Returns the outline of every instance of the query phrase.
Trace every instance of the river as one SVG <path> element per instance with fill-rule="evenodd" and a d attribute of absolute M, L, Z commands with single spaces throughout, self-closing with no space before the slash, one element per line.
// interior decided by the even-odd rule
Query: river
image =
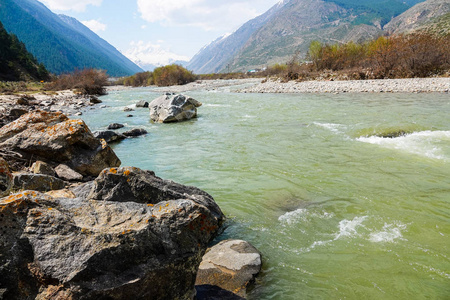
<path fill-rule="evenodd" d="M 152 170 L 160 177 L 203 189 L 212 195 L 227 217 L 226 228 L 220 239 L 235 238 L 248 240 L 263 253 L 263 270 L 247 296 L 251 299 L 449 299 L 450 286 L 450 98 L 448 94 L 242 94 L 223 89 L 212 91 L 195 91 L 186 93 L 203 103 L 197 119 L 179 124 L 154 124 L 150 122 L 148 108 L 124 113 L 123 108 L 140 100 L 150 101 L 161 94 L 151 87 L 112 92 L 101 98 L 107 108 L 84 111 L 83 118 L 92 130 L 104 129 L 112 122 L 127 124 L 125 129 L 146 128 L 148 135 L 123 141 L 113 147 L 125 167 L 129 165 Z M 391 138 L 382 136 L 395 131 L 405 131 L 407 135 Z"/>

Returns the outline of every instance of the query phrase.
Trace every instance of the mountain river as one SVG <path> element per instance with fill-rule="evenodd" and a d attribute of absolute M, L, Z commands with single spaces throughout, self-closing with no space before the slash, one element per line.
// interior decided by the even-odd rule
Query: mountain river
<path fill-rule="evenodd" d="M 260 250 L 263 256 L 263 270 L 247 294 L 249 299 L 450 299 L 450 94 L 241 94 L 223 88 L 213 91 L 194 91 L 185 93 L 203 103 L 197 119 L 177 124 L 154 124 L 150 122 L 148 109 L 138 108 L 132 112 L 123 112 L 125 106 L 132 106 L 139 100 L 151 101 L 162 93 L 156 88 L 138 88 L 113 92 L 101 98 L 106 108 L 86 110 L 82 117 L 92 130 L 105 130 L 108 124 L 115 122 L 126 124 L 123 131 L 135 128 L 145 128 L 149 135 L 125 140 L 113 146 L 123 165 L 152 170 L 160 177 L 203 189 L 212 195 L 227 217 L 226 227 L 220 239 L 246 239 Z M 394 132 L 403 132 L 400 136 L 390 135 Z"/>

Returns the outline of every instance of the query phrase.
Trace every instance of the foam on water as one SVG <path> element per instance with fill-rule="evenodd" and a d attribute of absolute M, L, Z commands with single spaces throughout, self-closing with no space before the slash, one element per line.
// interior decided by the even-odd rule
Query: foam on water
<path fill-rule="evenodd" d="M 327 123 L 314 122 L 313 124 L 320 127 L 327 129 L 334 133 L 342 133 L 342 131 L 341 129 L 344 125 L 341 124 Z"/>
<path fill-rule="evenodd" d="M 307 209 L 302 209 L 302 208 L 294 211 L 288 212 L 282 215 L 278 218 L 279 222 L 283 224 L 284 225 L 290 225 L 301 222 L 308 222 L 310 218 L 328 219 L 333 217 L 334 215 L 332 213 L 324 212 L 317 213 L 317 212 L 308 211 Z"/>
<path fill-rule="evenodd" d="M 402 238 L 402 230 L 406 230 L 406 225 L 402 224 L 388 224 L 386 222 L 382 230 L 377 232 L 372 232 L 370 235 L 369 239 L 370 241 L 375 243 L 386 242 L 393 242 L 397 239 Z"/>
<path fill-rule="evenodd" d="M 339 224 L 339 231 L 336 235 L 334 240 L 336 240 L 342 237 L 349 237 L 356 236 L 357 234 L 357 228 L 361 226 L 363 222 L 367 219 L 367 216 L 364 216 L 360 217 L 356 217 L 352 220 L 345 220 L 347 219 L 342 220 Z"/>
<path fill-rule="evenodd" d="M 445 143 L 444 148 L 450 141 L 450 131 L 422 131 L 420 132 L 416 132 L 407 135 L 394 138 L 388 138 L 376 136 L 364 137 L 357 138 L 358 141 L 382 146 L 387 148 L 405 151 L 407 152 L 424 156 L 431 158 L 445 160 L 450 160 L 450 157 L 446 157 L 444 153 L 446 150 L 448 153 L 448 149 L 443 149 L 441 144 Z"/>

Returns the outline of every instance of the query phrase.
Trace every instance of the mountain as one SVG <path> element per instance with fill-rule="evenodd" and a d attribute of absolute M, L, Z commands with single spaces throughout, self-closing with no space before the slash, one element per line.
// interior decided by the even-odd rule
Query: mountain
<path fill-rule="evenodd" d="M 408 10 L 411 6 L 425 0 L 291 0 L 280 2 L 277 6 L 261 16 L 248 22 L 230 36 L 222 38 L 203 48 L 190 62 L 188 66 L 197 73 L 208 73 L 222 71 L 245 71 L 278 63 L 285 63 L 297 52 L 302 58 L 306 55 L 309 45 L 314 39 L 324 43 L 330 43 L 354 41 L 358 42 L 375 38 L 384 33 L 383 28 L 393 18 Z M 246 30 L 253 22 L 258 25 L 251 28 L 253 30 Z M 248 34 L 240 34 L 243 30 Z"/>
<path fill-rule="evenodd" d="M 448 34 L 450 31 L 450 1 L 446 0 L 428 0 L 418 4 L 396 17 L 385 26 L 385 30 L 391 33 L 405 33 L 420 30 L 429 30 L 443 34 Z"/>
<path fill-rule="evenodd" d="M 187 65 L 187 68 L 199 74 L 212 73 L 218 72 L 226 67 L 228 62 L 233 58 L 244 45 L 252 35 L 271 19 L 289 0 L 282 0 L 265 13 L 247 22 L 232 34 L 225 35 L 219 38 L 202 48 L 190 61 Z"/>
<path fill-rule="evenodd" d="M 2 23 L 0 21 L 0 81 L 39 80 L 48 80 L 49 74 L 44 65 L 38 63 L 34 56 L 27 51 L 25 46 L 14 34 L 9 34 L 4 28 Z"/>
<path fill-rule="evenodd" d="M 133 74 L 142 70 L 112 46 L 75 19 L 62 15 L 56 15 L 39 2 L 35 0 L 0 0 L 0 19 L 7 31 L 15 34 L 26 45 L 28 50 L 53 73 L 58 74 L 72 71 L 76 69 L 89 68 L 104 69 L 112 76 L 124 76 Z"/>

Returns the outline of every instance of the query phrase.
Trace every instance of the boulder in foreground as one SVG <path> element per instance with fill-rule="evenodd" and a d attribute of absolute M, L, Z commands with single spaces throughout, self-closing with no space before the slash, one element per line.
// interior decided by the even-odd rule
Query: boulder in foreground
<path fill-rule="evenodd" d="M 85 123 L 81 120 L 71 120 L 61 113 L 53 112 L 46 112 L 38 110 L 21 116 L 20 118 L 0 128 L 0 149 L 4 149 L 18 153 L 22 156 L 22 161 L 16 163 L 24 167 L 31 162 L 39 160 L 54 164 L 65 164 L 77 172 L 84 176 L 97 176 L 104 168 L 111 167 L 116 167 L 120 165 L 120 161 L 106 142 L 102 142 L 95 138 Z"/>
<path fill-rule="evenodd" d="M 35 191 L 26 191 L 0 199 L 0 227 L 4 231 L 0 236 L 0 295 L 5 299 L 192 299 L 195 293 L 194 286 L 198 268 L 208 243 L 216 236 L 223 221 L 223 214 L 211 196 L 197 188 L 185 186 L 156 177 L 153 172 L 128 167 L 104 169 L 93 184 L 85 184 L 86 188 L 92 188 L 88 197 L 53 198 Z"/>
<path fill-rule="evenodd" d="M 197 117 L 197 107 L 199 107 L 203 104 L 188 96 L 180 94 L 169 94 L 169 93 L 154 100 L 149 104 L 150 110 L 150 117 L 153 122 L 162 123 L 176 122 L 188 120 Z"/>

